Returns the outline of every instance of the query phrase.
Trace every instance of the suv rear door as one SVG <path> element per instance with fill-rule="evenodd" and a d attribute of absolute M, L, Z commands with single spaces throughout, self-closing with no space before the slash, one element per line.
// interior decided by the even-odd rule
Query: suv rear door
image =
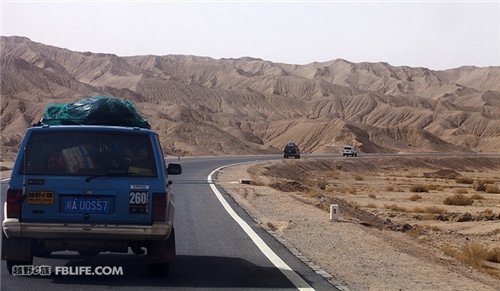
<path fill-rule="evenodd" d="M 149 131 L 127 129 L 123 130 L 103 130 L 66 129 L 54 127 L 32 131 L 23 153 L 24 158 L 17 177 L 24 180 L 25 188 L 25 198 L 22 204 L 21 221 L 64 223 L 102 223 L 125 224 L 152 224 L 152 193 L 163 193 L 167 195 L 167 187 L 159 175 L 166 175 L 155 157 L 162 154 L 155 144 L 154 135 Z"/>

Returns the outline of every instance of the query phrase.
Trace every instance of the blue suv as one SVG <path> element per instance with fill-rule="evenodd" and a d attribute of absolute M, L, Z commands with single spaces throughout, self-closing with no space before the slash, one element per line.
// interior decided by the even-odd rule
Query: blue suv
<path fill-rule="evenodd" d="M 102 252 L 115 252 L 143 254 L 147 251 L 147 262 L 153 272 L 163 275 L 168 275 L 170 263 L 175 257 L 174 202 L 168 174 L 182 174 L 181 164 L 165 164 L 163 153 L 156 133 L 147 128 L 101 125 L 40 125 L 29 128 L 26 132 L 15 162 L 6 196 L 2 235 L 1 258 L 6 261 L 10 273 L 14 265 L 31 265 L 35 256 L 45 256 L 54 251 L 76 251 L 85 256 L 94 256 Z"/>

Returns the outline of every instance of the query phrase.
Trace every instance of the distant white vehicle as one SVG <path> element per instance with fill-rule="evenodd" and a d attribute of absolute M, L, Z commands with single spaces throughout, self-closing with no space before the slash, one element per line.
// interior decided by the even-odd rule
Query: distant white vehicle
<path fill-rule="evenodd" d="M 351 146 L 345 146 L 343 150 L 343 154 L 344 158 L 346 156 L 350 156 L 357 157 L 357 151 L 355 147 Z"/>

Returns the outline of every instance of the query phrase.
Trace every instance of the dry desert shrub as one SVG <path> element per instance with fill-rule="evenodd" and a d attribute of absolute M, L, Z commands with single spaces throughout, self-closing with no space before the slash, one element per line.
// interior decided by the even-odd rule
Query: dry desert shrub
<path fill-rule="evenodd" d="M 410 190 L 412 191 L 410 192 L 429 192 L 429 190 L 428 186 L 423 185 L 419 184 L 420 185 L 413 185 Z"/>
<path fill-rule="evenodd" d="M 320 192 L 317 191 L 313 189 L 310 189 L 305 192 L 305 196 L 313 198 L 319 197 L 320 196 Z"/>
<path fill-rule="evenodd" d="M 476 180 L 473 184 L 473 189 L 477 191 L 486 191 L 487 186 L 490 184 L 494 184 L 494 182 L 489 180 Z"/>
<path fill-rule="evenodd" d="M 396 192 L 405 192 L 405 190 L 401 187 L 400 188 L 399 186 L 392 191 Z"/>
<path fill-rule="evenodd" d="M 474 201 L 472 198 L 465 196 L 461 194 L 456 194 L 453 196 L 449 196 L 444 199 L 443 203 L 446 205 L 463 206 L 467 206 L 472 205 Z"/>
<path fill-rule="evenodd" d="M 483 214 L 488 215 L 492 215 L 493 214 L 493 210 L 488 208 L 489 209 L 485 209 L 483 212 Z"/>
<path fill-rule="evenodd" d="M 476 200 L 483 200 L 484 198 L 483 196 L 477 193 L 473 194 L 471 197 L 471 199 Z"/>
<path fill-rule="evenodd" d="M 486 259 L 488 261 L 495 263 L 500 263 L 500 247 L 495 247 L 495 248 L 489 251 L 488 250 L 488 255 Z"/>
<path fill-rule="evenodd" d="M 467 190 L 463 188 L 458 188 L 460 189 L 456 189 L 455 192 L 458 194 L 468 194 L 468 191 Z"/>
<path fill-rule="evenodd" d="M 341 175 L 340 171 L 336 170 L 334 170 L 330 173 L 332 174 L 330 175 L 332 179 L 340 179 Z"/>
<path fill-rule="evenodd" d="M 354 201 L 349 201 L 350 206 L 352 206 L 354 208 L 359 208 L 357 209 L 361 208 L 361 206 L 358 202 Z"/>
<path fill-rule="evenodd" d="M 274 231 L 276 231 L 278 229 L 276 225 L 275 225 L 271 222 L 267 222 L 264 224 L 269 230 Z"/>
<path fill-rule="evenodd" d="M 369 208 L 377 208 L 377 206 L 376 205 L 372 203 L 369 203 L 364 207 Z"/>
<path fill-rule="evenodd" d="M 492 209 L 485 209 L 481 214 L 484 219 L 489 220 L 495 220 L 500 219 L 500 213 L 497 215 L 494 213 Z"/>
<path fill-rule="evenodd" d="M 336 189 L 337 192 L 341 194 L 345 194 L 347 191 L 346 187 L 344 186 L 338 186 Z"/>
<path fill-rule="evenodd" d="M 493 184 L 487 184 L 485 190 L 486 193 L 491 193 L 496 194 L 500 193 L 500 190 L 498 186 Z"/>
<path fill-rule="evenodd" d="M 407 178 L 417 178 L 418 176 L 418 174 L 412 172 L 407 174 L 404 176 Z"/>
<path fill-rule="evenodd" d="M 328 185 L 328 182 L 324 181 L 325 180 L 321 180 L 317 182 L 317 187 L 322 190 L 325 190 Z"/>
<path fill-rule="evenodd" d="M 397 205 L 398 204 L 392 204 L 390 205 L 386 204 L 383 206 L 387 209 L 388 209 L 399 212 L 408 212 L 408 209 Z"/>
<path fill-rule="evenodd" d="M 364 179 L 363 175 L 358 173 L 357 172 L 354 176 L 354 178 L 355 180 L 360 181 Z"/>
<path fill-rule="evenodd" d="M 420 213 L 437 214 L 443 214 L 447 213 L 446 209 L 436 206 L 429 206 L 425 207 L 414 207 L 412 211 L 416 213 Z"/>
<path fill-rule="evenodd" d="M 479 191 L 485 191 L 486 189 L 486 185 L 485 181 L 479 180 L 478 180 L 474 182 L 472 187 L 473 187 L 474 190 Z"/>
<path fill-rule="evenodd" d="M 371 192 L 371 193 L 368 194 L 368 197 L 374 199 L 376 198 L 376 195 L 375 194 Z"/>
<path fill-rule="evenodd" d="M 474 178 L 470 177 L 459 177 L 461 178 L 457 178 L 456 181 L 457 183 L 468 184 L 473 184 L 474 180 Z"/>
<path fill-rule="evenodd" d="M 442 186 L 433 184 L 429 184 L 431 185 L 427 185 L 426 187 L 429 191 L 432 190 L 442 191 L 445 189 Z"/>
<path fill-rule="evenodd" d="M 419 218 L 422 220 L 430 221 L 433 220 L 438 220 L 438 218 L 435 214 L 429 213 L 425 213 Z"/>
<path fill-rule="evenodd" d="M 423 196 L 417 195 L 419 194 L 415 194 L 411 196 L 407 199 L 411 201 L 416 201 L 423 198 L 421 197 Z"/>
<path fill-rule="evenodd" d="M 449 245 L 444 245 L 442 248 L 444 252 L 473 267 L 482 271 L 496 276 L 500 278 L 500 271 L 490 268 L 485 265 L 485 261 L 496 263 L 500 262 L 500 248 L 496 248 L 489 250 L 485 247 L 481 245 L 474 243 L 465 243 L 458 251 Z"/>

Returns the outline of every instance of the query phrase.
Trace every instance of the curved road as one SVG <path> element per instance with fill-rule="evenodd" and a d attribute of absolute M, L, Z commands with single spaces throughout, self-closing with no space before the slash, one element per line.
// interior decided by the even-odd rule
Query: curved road
<path fill-rule="evenodd" d="M 211 173 L 219 167 L 239 163 L 277 159 L 282 159 L 281 154 L 272 156 L 242 156 L 190 158 L 182 158 L 183 175 L 171 177 L 176 207 L 175 220 L 177 257 L 167 278 L 159 278 L 150 276 L 147 270 L 144 255 L 122 254 L 101 254 L 94 258 L 86 259 L 73 252 L 55 252 L 48 258 L 35 257 L 33 266 L 50 266 L 52 271 L 51 276 L 9 276 L 4 261 L 1 265 L 1 290 L 80 290 L 89 289 L 96 290 L 123 289 L 138 290 L 163 289 L 176 290 L 209 289 L 213 290 L 228 289 L 251 290 L 336 290 L 334 286 L 293 255 L 279 242 L 261 228 L 256 226 L 250 217 L 240 208 L 214 183 L 210 181 Z M 54 269 L 61 266 L 88 267 L 94 270 L 98 267 L 121 268 L 123 275 L 94 276 L 76 275 L 54 275 Z M 5 201 L 6 184 L 3 180 L 1 187 L 1 202 Z M 177 162 L 177 159 L 167 158 L 167 162 Z"/>

